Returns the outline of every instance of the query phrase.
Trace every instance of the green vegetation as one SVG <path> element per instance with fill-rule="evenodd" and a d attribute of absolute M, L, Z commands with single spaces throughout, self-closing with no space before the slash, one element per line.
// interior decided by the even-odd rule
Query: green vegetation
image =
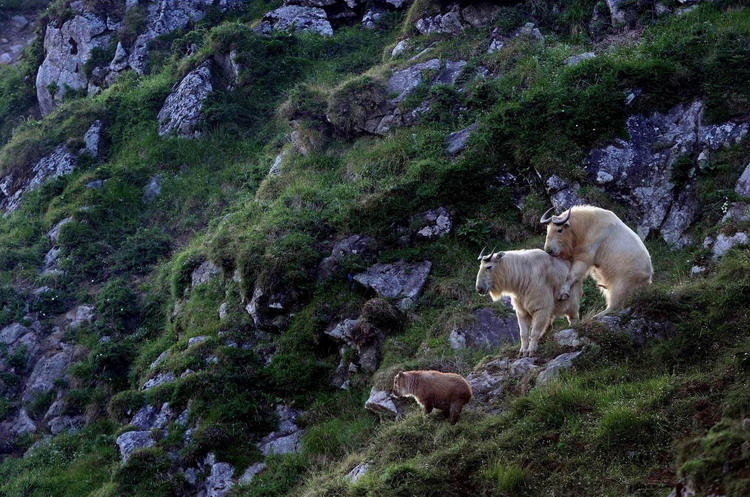
<path fill-rule="evenodd" d="M 268 468 L 232 496 L 431 496 L 666 495 L 680 477 L 692 480 L 701 493 L 748 494 L 746 417 L 750 416 L 750 315 L 750 256 L 747 248 L 734 249 L 699 278 L 687 278 L 692 263 L 708 263 L 711 255 L 699 245 L 673 251 L 660 241 L 648 240 L 656 271 L 654 285 L 632 300 L 633 311 L 647 320 L 674 324 L 662 336 L 644 341 L 585 320 L 576 329 L 590 341 L 571 370 L 547 385 L 532 387 L 521 377 L 487 408 L 474 400 L 454 427 L 435 414 L 425 417 L 411 400 L 402 420 L 381 419 L 361 409 L 372 387 L 387 389 L 396 370 L 421 368 L 468 373 L 478 364 L 515 353 L 511 346 L 491 351 L 452 350 L 447 336 L 489 302 L 472 292 L 476 253 L 492 239 L 499 249 L 541 246 L 538 219 L 548 202 L 541 180 L 552 174 L 584 182 L 583 159 L 589 151 L 622 136 L 627 115 L 660 111 L 703 98 L 707 123 L 746 118 L 750 109 L 750 9 L 736 1 L 712 2 L 678 17 L 643 13 L 641 38 L 631 43 L 617 43 L 615 27 L 602 27 L 615 41 L 597 42 L 598 57 L 568 67 L 563 61 L 594 46 L 587 32 L 595 0 L 565 0 L 555 10 L 536 0 L 502 8 L 494 25 L 453 35 L 416 35 L 415 20 L 440 9 L 440 2 L 416 0 L 406 13 L 385 14 L 381 30 L 340 27 L 329 39 L 309 34 L 260 37 L 251 29 L 262 14 L 281 3 L 258 1 L 225 16 L 216 9 L 191 28 L 160 37 L 151 46 L 150 74 L 127 73 L 95 97 L 69 99 L 43 120 L 27 118 L 34 101 L 33 75 L 42 51 L 36 41 L 18 66 L 0 68 L 0 173 L 20 173 L 59 146 L 80 150 L 83 135 L 96 119 L 105 123 L 101 157 L 81 159 L 76 170 L 27 195 L 18 210 L 0 220 L 0 328 L 36 313 L 42 339 L 54 334 L 60 315 L 81 304 L 94 305 L 94 320 L 64 334 L 80 353 L 64 388 L 65 415 L 84 416 L 88 424 L 80 433 L 59 435 L 20 458 L 37 436 L 18 437 L 1 450 L 0 496 L 177 496 L 193 490 L 178 468 L 201 468 L 208 454 L 235 467 L 235 478 L 262 458 L 257 441 L 278 426 L 272 411 L 280 401 L 306 411 L 297 423 L 305 429 L 300 453 L 264 458 Z M 694 172 L 704 211 L 692 230 L 695 238 L 748 229 L 748 221 L 720 222 L 741 171 L 750 160 L 750 139 L 711 154 L 710 162 L 695 173 L 692 152 L 674 163 L 671 180 L 684 185 Z M 386 77 L 428 46 L 420 60 L 464 58 L 467 63 L 455 85 L 420 85 L 400 106 L 407 113 L 429 98 L 430 108 L 417 123 L 377 138 L 366 133 L 367 116 L 387 101 Z M 240 70 L 236 77 L 216 71 L 215 90 L 206 101 L 201 140 L 158 137 L 156 116 L 173 85 L 198 65 L 233 53 Z M 351 277 L 373 262 L 432 261 L 429 283 L 414 307 L 404 312 L 352 285 Z M 359 339 L 385 335 L 379 370 L 353 373 L 348 392 L 330 387 L 330 378 L 339 362 L 339 346 L 324 333 L 335 323 L 357 316 Z M 0 372 L 0 421 L 23 406 L 40 425 L 55 395 L 46 393 L 24 403 L 19 393 L 20 375 L 28 373 L 28 349 L 1 346 L 0 362 L 14 372 Z M 140 407 L 168 403 L 174 413 L 185 413 L 191 430 L 174 422 L 153 433 L 156 446 L 137 451 L 122 465 L 115 442 Z M 406 241 L 411 215 L 442 205 L 452 213 L 452 234 L 430 241 Z M 318 267 L 335 242 L 355 233 L 376 238 L 380 252 L 346 256 L 327 279 L 318 279 Z M 497 53 L 486 54 L 488 35 L 495 27 L 507 34 L 533 18 L 547 36 L 544 45 L 518 36 Z M 60 273 L 42 276 L 38 271 L 51 244 L 44 234 L 65 217 L 58 239 Z M 476 122 L 480 125 L 461 156 L 445 154 L 445 136 Z M 145 5 L 128 10 L 118 36 L 127 46 L 144 27 Z M 626 217 L 628 209 L 585 183 L 579 194 Z M 602 308 L 604 299 L 589 281 L 582 302 L 584 317 Z M 194 286 L 193 271 L 208 260 L 220 267 L 219 276 Z M 391 61 L 390 48 L 408 34 L 410 51 Z M 554 357 L 562 350 L 548 338 L 541 346 L 541 361 Z M 95 52 L 86 72 L 113 56 L 109 47 Z M 495 180 L 502 173 L 518 177 L 520 194 Z M 355 484 L 345 476 L 361 462 L 370 467 Z M 143 385 L 158 374 L 175 379 L 145 391 Z M 64 2 L 55 2 L 47 16 L 68 16 Z M 281 175 L 266 174 L 281 150 Z M 143 187 L 158 182 L 162 193 L 147 198 Z M 624 95 L 636 88 L 642 92 L 630 107 Z M 273 304 L 247 312 L 254 300 Z M 16 8 L 19 2 L 0 2 L 0 9 Z M 484 67 L 491 77 L 475 76 Z"/>

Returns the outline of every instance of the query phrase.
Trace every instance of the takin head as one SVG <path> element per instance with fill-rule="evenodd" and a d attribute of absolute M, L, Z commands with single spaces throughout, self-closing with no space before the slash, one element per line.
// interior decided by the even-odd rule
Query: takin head
<path fill-rule="evenodd" d="M 492 291 L 494 285 L 493 274 L 493 269 L 500 261 L 504 254 L 503 252 L 494 252 L 494 250 L 488 255 L 484 255 L 484 248 L 478 258 L 480 265 L 476 280 L 476 291 L 481 295 L 486 295 Z"/>
<path fill-rule="evenodd" d="M 540 223 L 547 226 L 547 233 L 544 248 L 545 252 L 555 257 L 559 257 L 566 259 L 572 255 L 574 246 L 574 235 L 571 226 L 570 219 L 572 212 L 572 208 L 568 210 L 566 214 L 558 216 L 550 214 L 555 208 L 551 208 L 540 218 Z"/>

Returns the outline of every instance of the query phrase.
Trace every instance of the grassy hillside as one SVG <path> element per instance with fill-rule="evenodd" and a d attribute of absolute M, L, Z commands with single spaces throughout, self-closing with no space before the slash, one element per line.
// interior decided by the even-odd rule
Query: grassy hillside
<path fill-rule="evenodd" d="M 653 286 L 633 299 L 632 312 L 651 323 L 672 322 L 668 334 L 644 341 L 590 319 L 604 304 L 592 281 L 586 283 L 579 334 L 591 340 L 570 370 L 545 386 L 515 385 L 491 408 L 474 401 L 455 426 L 410 404 L 402 420 L 382 419 L 362 409 L 371 387 L 387 388 L 398 369 L 436 368 L 466 374 L 495 357 L 513 357 L 516 347 L 480 351 L 450 348 L 448 335 L 477 309 L 491 304 L 474 293 L 475 256 L 485 244 L 501 249 L 541 247 L 544 234 L 537 221 L 549 203 L 543 182 L 552 174 L 582 183 L 581 196 L 628 219 L 629 209 L 587 183 L 582 161 L 589 151 L 625 137 L 625 119 L 702 99 L 707 124 L 746 119 L 750 110 L 750 9 L 740 1 L 708 2 L 680 16 L 646 13 L 632 26 L 593 40 L 587 30 L 596 1 L 566 0 L 556 10 L 534 1 L 503 7 L 494 25 L 453 34 L 418 35 L 413 24 L 436 4 L 418 0 L 406 11 L 387 14 L 379 31 L 341 26 L 330 39 L 311 34 L 258 36 L 251 29 L 273 2 L 253 2 L 240 14 L 208 16 L 191 28 L 155 39 L 151 50 L 152 70 L 143 76 L 129 71 L 96 97 L 72 96 L 45 119 L 28 118 L 34 99 L 33 75 L 43 56 L 39 42 L 29 48 L 20 66 L 0 68 L 0 172 L 22 171 L 64 142 L 77 147 L 93 120 L 105 123 L 104 153 L 27 195 L 18 210 L 0 219 L 0 325 L 21 321 L 30 292 L 45 285 L 53 292 L 31 304 L 44 317 L 42 333 L 52 335 L 56 317 L 81 303 L 94 305 L 96 319 L 65 333 L 65 342 L 78 346 L 83 358 L 72 366 L 69 383 L 59 385 L 69 415 L 84 415 L 87 424 L 79 433 L 58 435 L 24 456 L 38 436 L 19 436 L 0 456 L 0 496 L 188 496 L 191 488 L 180 468 L 193 466 L 211 454 L 235 467 L 235 477 L 263 458 L 255 443 L 276 427 L 272 407 L 282 400 L 305 412 L 299 422 L 305 429 L 300 453 L 267 457 L 267 470 L 231 491 L 237 496 L 428 496 L 529 495 L 666 496 L 678 481 L 691 480 L 700 492 L 738 497 L 750 494 L 750 316 L 750 253 L 747 246 L 733 249 L 696 279 L 689 276 L 691 265 L 710 263 L 703 237 L 748 230 L 749 221 L 720 222 L 729 203 L 739 199 L 733 187 L 750 159 L 750 138 L 715 154 L 696 179 L 703 211 L 691 229 L 697 244 L 677 250 L 656 239 L 646 240 L 656 268 Z M 374 263 L 401 260 L 434 264 L 424 293 L 410 310 L 397 313 L 377 372 L 354 374 L 349 391 L 329 386 L 339 360 L 338 347 L 323 331 L 345 318 L 356 317 L 371 297 L 348 278 Z M 236 85 L 212 92 L 206 103 L 200 140 L 158 136 L 156 115 L 175 84 L 204 61 L 232 50 L 242 68 Z M 412 57 L 468 62 L 455 84 L 420 85 L 403 105 L 412 110 L 428 97 L 433 104 L 418 123 L 378 136 L 361 133 L 363 115 L 387 96 L 387 74 L 414 64 Z M 115 441 L 141 406 L 166 403 L 176 412 L 187 410 L 192 433 L 185 445 L 185 426 L 172 422 L 153 447 L 138 451 L 123 465 Z M 403 244 L 400 231 L 414 214 L 441 206 L 452 212 L 454 230 L 446 237 Z M 318 280 L 318 266 L 337 240 L 360 233 L 378 240 L 378 254 L 347 256 L 331 279 Z M 244 308 L 258 286 L 285 298 L 281 320 L 260 330 Z M 495 26 L 510 32 L 532 19 L 546 36 L 543 44 L 515 37 L 499 52 L 487 54 L 487 39 Z M 24 372 L 22 356 L 13 372 L 0 371 L 0 421 L 24 404 L 12 391 Z M 60 233 L 60 273 L 40 275 L 50 227 L 70 216 Z M 445 136 L 478 122 L 465 151 L 454 157 L 445 153 Z M 193 288 L 192 272 L 208 259 L 223 275 Z M 173 373 L 177 380 L 145 391 L 141 385 L 159 373 Z M 53 400 L 50 396 L 23 405 L 38 419 Z M 540 358 L 553 358 L 563 351 L 549 336 L 541 345 Z M 594 48 L 598 56 L 571 67 L 564 60 Z M 354 484 L 344 476 L 363 461 L 370 469 Z M 147 201 L 143 188 L 158 177 L 162 193 Z M 309 151 L 305 156 L 288 144 L 293 130 Z M 391 58 L 393 46 L 409 35 L 406 54 Z M 276 156 L 284 150 L 280 175 L 267 175 Z M 624 96 L 635 87 L 643 91 L 630 107 Z M 510 173 L 518 185 L 501 184 L 496 177 Z M 475 77 L 477 68 L 487 68 L 491 77 Z"/>

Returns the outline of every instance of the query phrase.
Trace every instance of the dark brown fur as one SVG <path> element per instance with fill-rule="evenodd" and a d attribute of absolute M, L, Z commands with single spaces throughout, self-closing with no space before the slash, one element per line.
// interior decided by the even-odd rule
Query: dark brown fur
<path fill-rule="evenodd" d="M 425 371 L 407 371 L 398 373 L 394 378 L 393 391 L 396 395 L 413 397 L 423 407 L 425 414 L 429 414 L 433 408 L 449 412 L 451 424 L 455 424 L 458 420 L 464 405 L 470 401 L 472 397 L 471 388 L 464 378 L 457 374 L 429 370 Z"/>

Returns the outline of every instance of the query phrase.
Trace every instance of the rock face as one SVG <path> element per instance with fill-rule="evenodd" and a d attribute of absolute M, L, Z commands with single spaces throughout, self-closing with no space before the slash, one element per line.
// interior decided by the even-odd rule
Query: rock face
<path fill-rule="evenodd" d="M 44 49 L 46 56 L 37 73 L 36 84 L 37 97 L 42 115 L 47 115 L 64 99 L 66 92 L 78 90 L 88 92 L 88 79 L 83 67 L 90 59 L 95 48 L 104 49 L 109 43 L 113 33 L 108 28 L 106 20 L 92 13 L 84 11 L 82 5 L 76 15 L 58 26 L 53 22 L 47 25 L 44 41 Z"/>
<path fill-rule="evenodd" d="M 174 135 L 185 138 L 196 138 L 200 136 L 199 128 L 202 117 L 203 102 L 213 89 L 211 77 L 210 62 L 206 62 L 186 75 L 168 97 L 158 115 L 159 131 L 159 136 Z"/>
<path fill-rule="evenodd" d="M 46 358 L 39 360 L 33 370 L 26 385 L 22 399 L 26 402 L 32 401 L 37 396 L 52 391 L 55 387 L 55 381 L 64 377 L 71 362 L 72 357 L 70 352 L 65 349 Z"/>
<path fill-rule="evenodd" d="M 365 404 L 365 409 L 377 414 L 384 414 L 390 416 L 400 416 L 402 413 L 399 407 L 394 402 L 390 395 L 384 391 L 379 391 L 374 388 L 372 388 L 368 399 Z"/>
<path fill-rule="evenodd" d="M 501 51 L 511 40 L 518 38 L 525 39 L 535 44 L 543 45 L 546 41 L 544 36 L 534 23 L 530 22 L 508 34 L 504 32 L 499 28 L 495 28 L 490 35 L 490 43 L 486 53 L 491 54 Z"/>
<path fill-rule="evenodd" d="M 417 21 L 415 27 L 422 34 L 444 33 L 455 34 L 472 27 L 476 28 L 486 26 L 492 21 L 499 11 L 498 6 L 488 2 L 476 2 L 463 7 L 456 3 L 448 6 L 444 12 L 436 15 L 422 18 Z"/>
<path fill-rule="evenodd" d="M 432 266 L 431 262 L 427 261 L 420 263 L 410 264 L 402 261 L 391 264 L 376 264 L 363 273 L 355 275 L 354 280 L 361 284 L 374 290 L 378 295 L 388 298 L 399 299 L 399 305 L 402 309 L 410 307 L 421 291 L 426 281 Z"/>
<path fill-rule="evenodd" d="M 218 462 L 211 465 L 211 471 L 205 483 L 206 491 L 206 497 L 225 497 L 230 491 L 234 483 L 233 480 L 234 466 L 228 463 Z"/>
<path fill-rule="evenodd" d="M 483 349 L 488 348 L 496 348 L 504 344 L 515 343 L 520 340 L 517 318 L 515 316 L 499 317 L 489 308 L 475 310 L 473 314 L 474 322 L 467 326 L 453 329 L 450 334 L 450 344 L 452 349 L 467 348 Z"/>
<path fill-rule="evenodd" d="M 222 275 L 222 270 L 212 262 L 207 260 L 198 266 L 191 274 L 191 285 L 193 288 L 199 285 L 210 281 Z"/>
<path fill-rule="evenodd" d="M 116 76 L 126 69 L 130 68 L 141 74 L 146 72 L 148 59 L 148 44 L 156 37 L 171 33 L 186 26 L 191 22 L 199 21 L 203 18 L 210 7 L 215 6 L 224 11 L 241 6 L 244 0 L 188 0 L 177 2 L 170 0 L 150 0 L 147 5 L 134 8 L 144 8 L 147 21 L 145 30 L 136 39 L 132 46 L 126 47 L 118 45 L 115 55 L 108 68 L 107 83 L 111 83 Z"/>
<path fill-rule="evenodd" d="M 352 235 L 336 243 L 331 250 L 331 255 L 323 259 L 319 265 L 318 273 L 321 280 L 327 279 L 333 276 L 340 268 L 341 262 L 348 256 L 358 255 L 367 257 L 373 255 L 377 246 L 377 242 L 373 238 L 362 235 Z"/>
<path fill-rule="evenodd" d="M 119 436 L 116 440 L 116 444 L 118 445 L 123 463 L 127 462 L 132 453 L 138 449 L 154 447 L 155 443 L 149 431 L 129 431 Z"/>
<path fill-rule="evenodd" d="M 564 353 L 549 361 L 544 368 L 539 374 L 536 381 L 536 385 L 543 385 L 558 377 L 559 377 L 561 371 L 569 369 L 573 366 L 573 361 L 580 355 L 581 351 L 576 351 L 574 352 Z"/>
<path fill-rule="evenodd" d="M 303 413 L 280 403 L 276 408 L 276 414 L 279 420 L 279 426 L 277 430 L 264 437 L 258 444 L 259 449 L 264 456 L 272 454 L 281 455 L 299 451 L 302 434 L 301 429 L 296 425 L 296 420 Z"/>
<path fill-rule="evenodd" d="M 634 115 L 627 119 L 628 140 L 620 140 L 605 148 L 592 151 L 586 159 L 585 167 L 591 181 L 618 200 L 630 206 L 632 214 L 637 224 L 637 232 L 643 239 L 655 232 L 671 245 L 677 247 L 685 246 L 691 240 L 684 234 L 695 219 L 700 209 L 693 178 L 696 172 L 695 158 L 736 143 L 747 134 L 749 124 L 728 122 L 721 125 L 706 125 L 702 124 L 703 104 L 699 100 L 689 105 L 678 105 L 665 114 L 655 113 L 650 116 Z"/>
<path fill-rule="evenodd" d="M 450 155 L 456 155 L 465 149 L 471 135 L 475 132 L 478 127 L 477 122 L 463 129 L 450 134 L 446 139 L 446 152 Z"/>
<path fill-rule="evenodd" d="M 361 132 L 378 135 L 386 135 L 392 128 L 412 125 L 418 122 L 423 114 L 427 113 L 431 107 L 430 101 L 426 100 L 412 109 L 403 108 L 402 102 L 418 88 L 421 84 L 425 83 L 431 86 L 438 84 L 452 85 L 456 83 L 466 64 L 464 60 L 450 61 L 442 61 L 438 59 L 430 59 L 393 72 L 385 85 L 387 94 L 391 96 L 369 112 L 361 126 Z"/>
<path fill-rule="evenodd" d="M 71 173 L 77 164 L 79 154 L 84 152 L 94 157 L 98 155 L 100 138 L 103 128 L 101 121 L 95 121 L 84 135 L 85 146 L 77 151 L 73 151 L 64 145 L 60 145 L 52 152 L 40 160 L 28 170 L 12 171 L 0 180 L 0 191 L 3 195 L 0 201 L 0 208 L 10 213 L 18 208 L 25 193 L 36 189 L 46 182 L 57 177 Z M 54 228 L 48 236 L 56 238 L 59 233 L 59 226 L 55 232 Z"/>
<path fill-rule="evenodd" d="M 527 357 L 515 360 L 500 358 L 494 359 L 479 365 L 466 379 L 471 387 L 476 399 L 483 404 L 491 404 L 495 399 L 499 399 L 509 386 L 508 381 L 513 380 L 519 380 L 538 369 L 536 357 Z"/>
<path fill-rule="evenodd" d="M 703 244 L 704 248 L 711 248 L 712 259 L 716 261 L 725 255 L 728 251 L 737 246 L 744 246 L 748 245 L 748 235 L 744 232 L 738 232 L 730 236 L 720 233 L 715 239 L 712 237 L 705 237 Z"/>
<path fill-rule="evenodd" d="M 578 195 L 581 185 L 576 182 L 572 183 L 565 180 L 556 175 L 552 175 L 547 181 L 546 186 L 552 204 L 558 213 L 568 209 L 573 206 L 586 204 L 586 201 Z"/>
<path fill-rule="evenodd" d="M 315 7 L 305 7 L 297 5 L 287 5 L 267 13 L 264 17 L 259 30 L 265 34 L 273 30 L 294 32 L 303 31 L 311 32 L 319 34 L 323 36 L 333 36 L 333 28 L 326 15 L 326 11 L 321 8 Z"/>
<path fill-rule="evenodd" d="M 416 230 L 415 235 L 417 239 L 428 240 L 441 237 L 449 234 L 452 228 L 452 220 L 448 211 L 444 207 L 440 207 L 415 215 L 410 218 L 410 225 Z"/>

